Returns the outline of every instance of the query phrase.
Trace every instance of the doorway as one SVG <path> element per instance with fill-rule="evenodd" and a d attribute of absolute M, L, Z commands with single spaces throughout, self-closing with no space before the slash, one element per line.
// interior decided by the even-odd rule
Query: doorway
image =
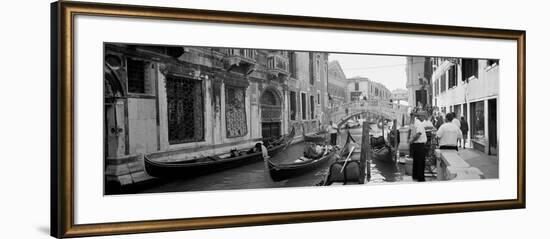
<path fill-rule="evenodd" d="M 281 136 L 281 123 L 279 122 L 262 122 L 262 138 L 270 138 L 277 137 Z"/>
<path fill-rule="evenodd" d="M 488 100 L 488 117 L 489 149 L 489 154 L 492 155 L 498 155 L 498 141 L 497 120 L 497 99 L 490 99 L 492 100 Z"/>
<path fill-rule="evenodd" d="M 260 99 L 261 107 L 261 118 L 262 138 L 268 138 L 279 137 L 282 131 L 281 126 L 282 116 L 281 118 L 282 110 L 282 103 L 281 98 L 278 92 L 274 89 L 266 89 L 262 94 Z"/>
<path fill-rule="evenodd" d="M 419 105 L 420 107 L 419 103 L 421 103 L 422 107 L 425 107 L 427 103 L 427 94 L 426 90 L 416 90 L 415 95 L 416 102 L 414 102 L 414 105 L 418 107 Z"/>

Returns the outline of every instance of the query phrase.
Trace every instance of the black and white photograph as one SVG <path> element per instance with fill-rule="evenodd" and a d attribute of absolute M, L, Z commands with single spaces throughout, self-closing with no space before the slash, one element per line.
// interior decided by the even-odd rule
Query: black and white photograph
<path fill-rule="evenodd" d="M 220 46 L 188 46 L 107 42 L 103 43 L 104 195 L 298 187 L 306 187 L 363 186 L 404 183 L 450 183 L 454 181 L 499 179 L 499 59 L 468 58 L 453 56 L 423 56 L 370 54 L 349 52 L 332 52 L 277 49 L 232 48 Z"/>
<path fill-rule="evenodd" d="M 550 202 L 547 177 L 550 166 L 545 138 L 548 101 L 543 99 L 550 88 L 546 64 L 550 50 L 548 5 L 541 1 L 405 1 L 185 0 L 25 0 L 7 1 L 0 17 L 3 23 L 2 52 L 2 154 L 5 164 L 2 171 L 1 238 L 114 238 L 287 239 L 305 237 L 317 239 L 441 237 L 445 239 L 486 238 L 525 238 L 526 234 L 545 235 Z"/>

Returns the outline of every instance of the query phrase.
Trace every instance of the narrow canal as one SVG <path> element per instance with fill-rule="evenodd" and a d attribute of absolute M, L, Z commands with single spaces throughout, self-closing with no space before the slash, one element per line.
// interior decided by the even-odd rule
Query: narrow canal
<path fill-rule="evenodd" d="M 176 179 L 160 182 L 148 188 L 139 189 L 138 193 L 171 192 L 200 191 L 243 189 L 284 187 L 315 186 L 324 180 L 328 172 L 330 161 L 314 170 L 302 175 L 277 182 L 274 182 L 270 177 L 264 162 L 258 162 L 227 170 L 206 175 L 199 176 L 194 178 Z M 380 162 L 373 161 L 371 164 L 371 180 L 369 183 L 394 182 L 403 180 L 404 171 L 400 165 L 394 163 Z M 284 151 L 276 155 L 272 160 L 276 162 L 292 161 L 303 155 L 304 142 L 300 142 L 290 146 Z M 352 135 L 359 145 L 361 142 L 361 128 L 351 130 Z M 341 147 L 345 142 L 347 135 L 347 130 L 341 130 L 339 136 L 338 143 Z"/>

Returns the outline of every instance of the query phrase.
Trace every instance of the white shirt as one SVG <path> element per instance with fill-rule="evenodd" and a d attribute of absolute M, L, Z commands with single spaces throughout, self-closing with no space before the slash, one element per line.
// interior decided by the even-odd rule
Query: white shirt
<path fill-rule="evenodd" d="M 440 138 L 439 143 L 440 146 L 456 146 L 457 144 L 458 139 L 462 139 L 462 133 L 459 127 L 458 127 L 453 123 L 452 123 L 447 122 L 440 126 L 440 127 L 437 132 L 437 137 Z"/>
<path fill-rule="evenodd" d="M 333 133 L 337 133 L 337 128 L 338 128 L 336 124 L 334 123 L 328 126 L 328 133 L 332 134 Z"/>
<path fill-rule="evenodd" d="M 460 121 L 458 119 L 454 118 L 452 121 L 452 123 L 458 127 L 460 130 L 461 125 Z"/>
<path fill-rule="evenodd" d="M 262 144 L 261 147 L 262 155 L 264 159 L 270 158 L 269 154 L 268 156 L 268 151 L 266 147 Z"/>
<path fill-rule="evenodd" d="M 424 120 L 422 123 L 425 128 L 431 128 L 429 127 L 433 128 L 434 126 L 430 120 Z"/>
<path fill-rule="evenodd" d="M 412 143 L 426 143 L 427 141 L 426 131 L 425 130 L 424 123 L 417 119 L 415 119 L 415 122 L 413 126 L 414 128 L 413 136 L 418 133 L 422 134 Z"/>

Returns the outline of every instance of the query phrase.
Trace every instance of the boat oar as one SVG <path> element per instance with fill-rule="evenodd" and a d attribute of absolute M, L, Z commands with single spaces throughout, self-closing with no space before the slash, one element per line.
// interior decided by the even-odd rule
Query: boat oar
<path fill-rule="evenodd" d="M 287 139 L 286 139 L 287 141 L 285 145 L 281 151 L 284 151 L 290 144 L 293 140 L 295 133 L 295 129 L 293 125 L 291 133 L 288 136 L 287 134 Z"/>
<path fill-rule="evenodd" d="M 345 168 L 345 167 L 351 156 L 351 155 L 353 152 L 355 148 L 355 146 L 352 146 L 352 147 L 348 155 L 345 160 L 342 168 L 340 173 L 342 173 Z"/>
<path fill-rule="evenodd" d="M 287 150 L 286 149 L 290 144 L 292 141 L 292 139 L 288 141 L 285 145 L 281 151 Z"/>

